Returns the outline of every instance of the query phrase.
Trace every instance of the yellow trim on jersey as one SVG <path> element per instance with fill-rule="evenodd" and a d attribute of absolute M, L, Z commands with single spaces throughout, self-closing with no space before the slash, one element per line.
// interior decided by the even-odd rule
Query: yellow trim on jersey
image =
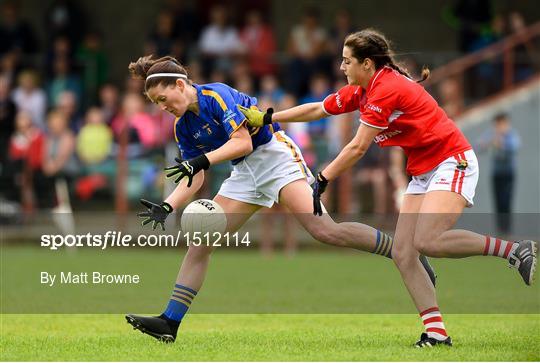
<path fill-rule="evenodd" d="M 175 139 L 177 143 L 179 143 L 179 139 L 178 138 L 176 129 L 177 125 L 178 121 L 179 123 L 180 117 L 179 117 L 175 120 L 173 128 L 174 134 Z"/>
<path fill-rule="evenodd" d="M 291 144 L 290 144 L 284 136 L 278 132 L 274 133 L 274 134 L 279 142 L 283 142 L 291 151 L 295 162 L 298 163 L 300 169 L 303 175 L 307 178 L 307 174 L 302 160 L 297 152 L 296 148 Z"/>
<path fill-rule="evenodd" d="M 226 111 L 227 110 L 227 106 L 222 98 L 217 92 L 210 90 L 201 90 L 202 94 L 206 96 L 210 96 L 214 98 L 218 103 L 221 107 L 223 111 Z"/>

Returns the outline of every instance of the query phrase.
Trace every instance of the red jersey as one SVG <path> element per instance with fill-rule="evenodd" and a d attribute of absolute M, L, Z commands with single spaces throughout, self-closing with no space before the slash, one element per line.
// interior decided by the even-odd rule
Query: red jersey
<path fill-rule="evenodd" d="M 326 97 L 323 103 L 323 108 L 326 113 L 333 115 L 351 112 L 357 109 L 360 111 L 360 122 L 382 130 L 373 140 L 381 147 L 394 146 L 401 146 L 408 158 L 406 169 L 409 175 L 415 176 L 428 172 L 452 155 L 471 149 L 469 142 L 455 124 L 438 105 L 437 103 L 422 86 L 391 68 L 386 66 L 377 71 L 371 79 L 365 91 L 359 86 L 345 86 L 337 92 Z"/>

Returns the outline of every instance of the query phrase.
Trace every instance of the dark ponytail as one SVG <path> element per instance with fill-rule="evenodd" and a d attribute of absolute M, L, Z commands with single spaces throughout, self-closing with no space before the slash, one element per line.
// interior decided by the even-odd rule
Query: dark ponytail
<path fill-rule="evenodd" d="M 345 40 L 344 45 L 350 48 L 354 57 L 360 62 L 369 57 L 375 64 L 375 69 L 380 69 L 381 67 L 388 66 L 405 76 L 412 79 L 411 76 L 405 68 L 394 60 L 393 53 L 390 47 L 390 43 L 383 34 L 373 29 L 364 29 L 364 30 L 348 35 Z M 428 68 L 424 67 L 422 70 L 422 78 L 416 82 L 424 82 L 429 76 L 430 72 Z"/>
<path fill-rule="evenodd" d="M 158 73 L 174 73 L 188 76 L 186 69 L 173 57 L 167 56 L 157 59 L 153 59 L 153 54 L 148 56 L 141 57 L 135 62 L 131 62 L 128 67 L 129 70 L 133 78 L 138 79 L 146 80 L 148 76 Z M 154 77 L 146 81 L 145 86 L 145 90 L 161 84 L 165 86 L 174 85 L 179 77 L 166 77 Z M 191 83 L 187 77 L 186 82 Z"/>

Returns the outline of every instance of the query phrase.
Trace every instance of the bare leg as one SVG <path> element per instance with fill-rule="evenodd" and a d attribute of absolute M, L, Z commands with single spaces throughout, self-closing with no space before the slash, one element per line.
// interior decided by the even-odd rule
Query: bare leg
<path fill-rule="evenodd" d="M 466 205 L 465 199 L 459 194 L 447 191 L 433 191 L 426 194 L 423 202 L 418 221 L 414 241 L 414 246 L 421 253 L 433 257 L 444 257 L 459 258 L 483 254 L 485 245 L 486 236 L 476 233 L 464 230 L 449 230 L 454 225 L 461 215 Z"/>
<path fill-rule="evenodd" d="M 194 290 L 198 291 L 201 287 L 205 278 L 211 254 L 214 248 L 210 246 L 190 246 L 185 256 L 176 280 L 176 284 L 189 287 Z M 259 206 L 238 201 L 227 198 L 218 194 L 214 199 L 224 210 L 228 219 L 227 230 L 231 232 L 237 231 L 260 207 Z"/>
<path fill-rule="evenodd" d="M 334 222 L 330 216 L 325 212 L 322 216 L 317 216 L 313 215 L 313 205 L 312 190 L 305 180 L 297 180 L 283 187 L 280 193 L 280 203 L 284 204 L 295 216 L 302 225 L 313 237 L 321 242 L 342 247 L 349 247 L 369 252 L 373 252 L 376 246 L 377 230 L 365 224 L 351 222 L 339 223 Z"/>
<path fill-rule="evenodd" d="M 412 298 L 415 305 L 419 312 L 437 305 L 435 290 L 425 270 L 419 260 L 419 253 L 414 247 L 413 243 L 418 217 L 418 213 L 421 207 L 425 195 L 405 195 L 397 224 L 394 238 L 393 255 L 393 259 Z"/>

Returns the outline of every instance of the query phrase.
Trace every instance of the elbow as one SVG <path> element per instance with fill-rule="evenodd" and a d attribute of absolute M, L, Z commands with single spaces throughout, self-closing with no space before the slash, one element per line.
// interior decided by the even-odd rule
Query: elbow
<path fill-rule="evenodd" d="M 361 158 L 367 151 L 368 147 L 369 146 L 361 145 L 353 145 L 352 147 L 351 145 L 350 154 L 352 155 L 357 159 Z"/>
<path fill-rule="evenodd" d="M 241 148 L 242 152 L 241 156 L 245 156 L 253 152 L 253 144 L 251 138 L 249 140 L 245 140 L 245 142 L 243 142 Z"/>

